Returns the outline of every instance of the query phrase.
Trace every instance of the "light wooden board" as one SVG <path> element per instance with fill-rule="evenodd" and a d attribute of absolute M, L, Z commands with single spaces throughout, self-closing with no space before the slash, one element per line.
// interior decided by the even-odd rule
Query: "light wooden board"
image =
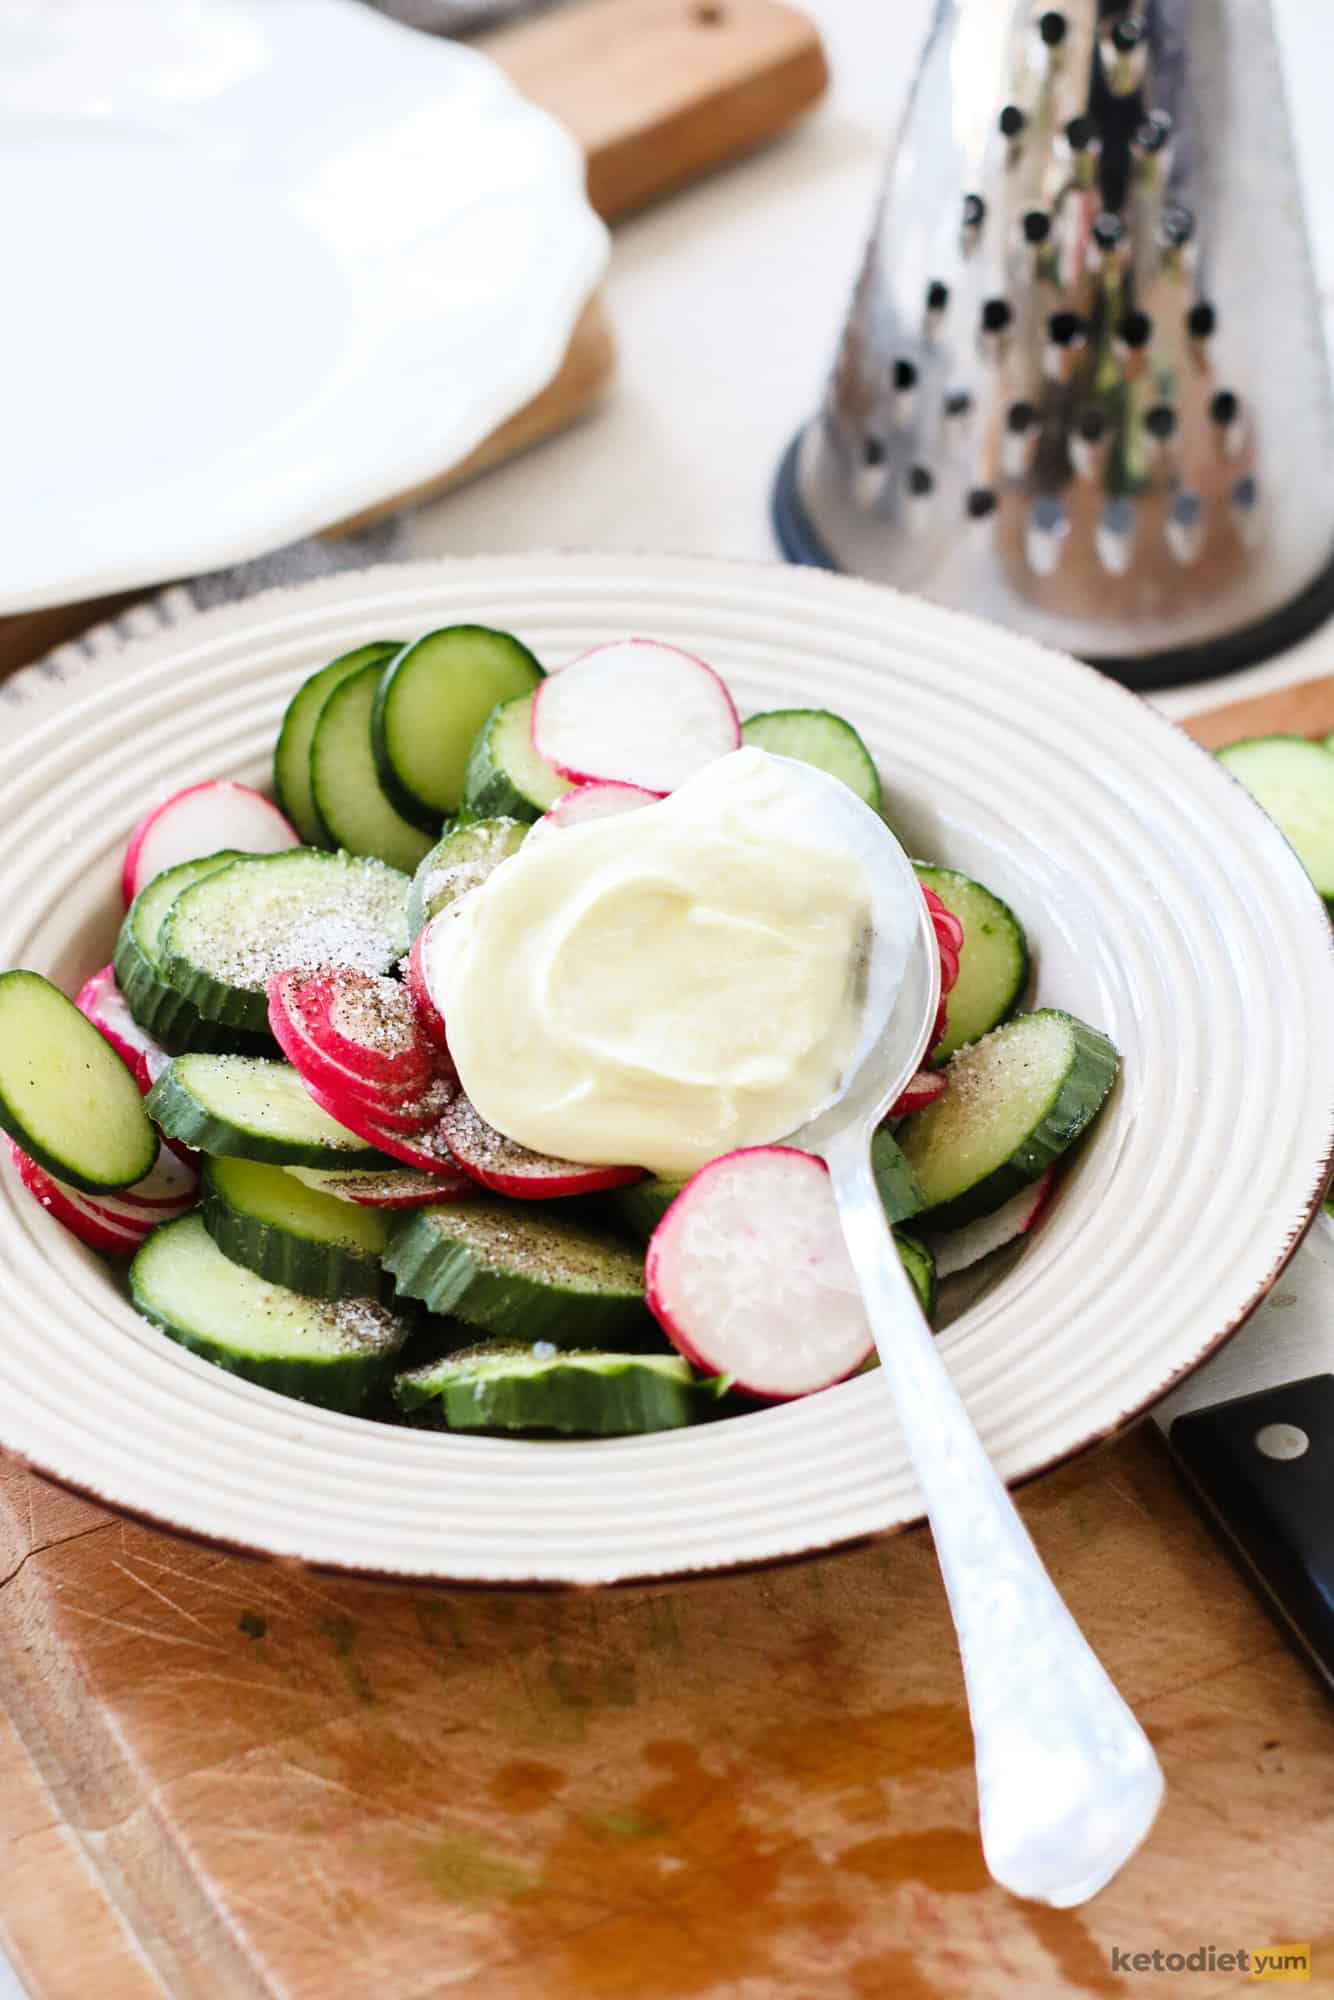
<path fill-rule="evenodd" d="M 770 139 L 810 108 L 826 88 L 827 70 L 819 37 L 809 19 L 782 0 L 578 0 L 479 40 L 524 93 L 560 119 L 586 152 L 590 200 L 610 222 Z M 410 492 L 398 493 L 331 531 L 344 532 L 453 487 L 567 427 L 594 409 L 610 386 L 615 348 L 605 313 L 595 300 L 582 317 L 553 382 L 465 459 Z M 131 602 L 124 596 L 0 618 L 0 675 L 12 671 Z"/>
<path fill-rule="evenodd" d="M 1167 1805 L 1149 1846 L 1090 1907 L 1070 1913 L 1019 1905 L 988 1882 L 980 1860 L 962 1687 L 929 1540 L 918 1532 L 840 1558 L 656 1591 L 555 1595 L 390 1591 L 242 1561 L 119 1522 L 9 1466 L 0 1479 L 0 1690 L 13 1727 L 0 1737 L 0 1935 L 14 1944 L 35 2000 L 146 2000 L 153 1977 L 182 2000 L 429 2000 L 995 2000 L 1251 1993 L 1248 1975 L 1118 1971 L 1111 1954 L 1312 1943 L 1318 1991 L 1334 1991 L 1334 1717 L 1325 1694 L 1269 1621 L 1180 1492 L 1155 1430 L 1149 1425 L 1026 1489 L 1020 1506 L 1058 1585 L 1152 1736 L 1168 1776 Z M 1334 729 L 1334 679 L 1246 704 L 1245 729 Z M 1219 741 L 1217 712 L 1197 732 Z"/>

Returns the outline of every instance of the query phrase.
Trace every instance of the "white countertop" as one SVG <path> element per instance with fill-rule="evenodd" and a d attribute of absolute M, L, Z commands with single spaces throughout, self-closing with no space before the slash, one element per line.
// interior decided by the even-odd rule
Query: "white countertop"
<path fill-rule="evenodd" d="M 658 550 L 777 560 L 768 514 L 770 482 L 778 456 L 819 398 L 871 215 L 876 183 L 930 12 L 930 0 L 804 0 L 824 32 L 833 78 L 825 105 L 783 141 L 618 228 L 607 293 L 619 345 L 620 377 L 606 406 L 574 430 L 421 511 L 415 540 L 420 554 L 515 552 L 559 546 Z M 1328 115 L 1328 77 L 1334 70 L 1334 9 L 1327 0 L 1275 0 L 1327 325 L 1334 321 L 1334 135 Z M 1328 627 L 1275 661 L 1217 683 L 1158 698 L 1170 712 L 1182 713 L 1334 666 Z"/>

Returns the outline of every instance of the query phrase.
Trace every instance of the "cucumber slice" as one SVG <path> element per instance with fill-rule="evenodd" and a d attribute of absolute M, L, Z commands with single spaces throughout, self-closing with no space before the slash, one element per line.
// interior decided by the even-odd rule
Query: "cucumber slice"
<path fill-rule="evenodd" d="M 271 855 L 242 858 L 184 890 L 170 905 L 161 933 L 161 956 L 166 979 L 207 1018 L 263 1034 L 268 1028 L 268 984 L 281 971 L 341 967 L 379 974 L 387 972 L 408 948 L 405 877 L 379 861 L 299 847 Z"/>
<path fill-rule="evenodd" d="M 505 816 L 532 823 L 573 786 L 537 753 L 531 741 L 532 695 L 499 704 L 482 724 L 469 755 L 464 778 L 464 805 L 469 818 Z"/>
<path fill-rule="evenodd" d="M 668 1209 L 687 1184 L 687 1178 L 650 1176 L 612 1192 L 606 1197 L 608 1210 L 623 1229 L 638 1242 L 646 1245 Z"/>
<path fill-rule="evenodd" d="M 496 1201 L 410 1211 L 392 1230 L 384 1261 L 402 1293 L 424 1301 L 433 1313 L 452 1314 L 470 1325 L 513 1338 L 548 1340 L 562 1348 L 623 1344 L 634 1349 L 662 1347 L 662 1338 L 645 1305 L 643 1261 L 637 1251 L 572 1220 Z"/>
<path fill-rule="evenodd" d="M 529 823 L 507 817 L 493 817 L 454 825 L 427 855 L 414 875 L 408 898 L 407 917 L 409 932 L 414 937 L 433 916 L 486 879 L 501 862 L 517 851 L 528 831 Z"/>
<path fill-rule="evenodd" d="M 150 1174 L 159 1145 L 133 1073 L 100 1032 L 57 987 L 33 970 L 13 970 L 0 975 L 0 1126 L 32 1161 L 72 1187 L 90 1193 L 127 1188 Z"/>
<path fill-rule="evenodd" d="M 387 1288 L 379 1261 L 389 1233 L 383 1212 L 336 1199 L 302 1184 L 281 1167 L 241 1158 L 221 1158 L 208 1162 L 204 1173 L 202 1216 L 211 1236 L 226 1257 L 296 1292 L 320 1298 L 375 1297 Z"/>
<path fill-rule="evenodd" d="M 1034 1181 L 1085 1131 L 1106 1098 L 1119 1066 L 1119 1055 L 1108 1038 L 1064 1012 L 1047 1008 L 1014 1019 L 975 1044 L 956 1053 L 946 1068 L 946 1093 L 900 1126 L 895 1137 L 926 1198 L 931 1229 L 949 1229 L 995 1210 L 1022 1187 Z"/>
<path fill-rule="evenodd" d="M 403 1320 L 369 1299 L 317 1300 L 288 1289 L 230 1261 L 215 1244 L 197 1213 L 155 1229 L 133 1260 L 129 1275 L 132 1300 L 140 1314 L 175 1340 L 220 1367 L 284 1395 L 345 1412 L 355 1412 L 387 1378 L 408 1331 Z"/>
<path fill-rule="evenodd" d="M 352 672 L 332 690 L 317 718 L 310 746 L 309 773 L 314 808 L 331 844 L 355 854 L 375 857 L 410 875 L 430 849 L 431 837 L 402 816 L 385 792 L 378 777 L 370 731 L 375 697 L 384 668 L 376 660 Z"/>
<path fill-rule="evenodd" d="M 274 751 L 274 785 L 280 805 L 305 843 L 316 846 L 334 845 L 316 809 L 310 773 L 310 750 L 320 713 L 335 688 L 356 671 L 374 664 L 381 668 L 401 650 L 403 641 L 372 641 L 342 655 L 306 678 L 288 705 Z"/>
<path fill-rule="evenodd" d="M 742 743 L 802 762 L 841 780 L 872 809 L 880 812 L 882 802 L 881 785 L 877 768 L 862 738 L 852 725 L 832 712 L 820 709 L 788 709 L 759 713 L 742 724 Z"/>
<path fill-rule="evenodd" d="M 915 862 L 918 881 L 930 888 L 961 923 L 964 931 L 957 982 L 947 997 L 947 1032 L 932 1054 L 937 1065 L 959 1048 L 982 1037 L 1013 1014 L 1029 981 L 1030 963 L 1026 934 L 1012 910 L 986 887 L 955 871 Z"/>
<path fill-rule="evenodd" d="M 432 831 L 463 803 L 465 770 L 474 738 L 496 705 L 530 695 L 544 676 L 537 659 L 516 637 L 480 625 L 460 625 L 436 630 L 404 648 L 382 674 L 371 715 L 372 741 L 380 781 L 393 804 L 411 822 Z"/>
<path fill-rule="evenodd" d="M 144 1104 L 163 1133 L 195 1149 L 217 1156 L 255 1159 L 277 1164 L 378 1171 L 392 1163 L 319 1108 L 307 1093 L 295 1069 L 283 1062 L 263 1058 L 193 1054 L 175 1058 L 161 1074 Z"/>
<path fill-rule="evenodd" d="M 1239 740 L 1217 751 L 1218 760 L 1241 782 L 1284 833 L 1322 896 L 1334 900 L 1334 760 L 1327 746 L 1288 734 Z"/>
<path fill-rule="evenodd" d="M 920 1213 L 926 1205 L 926 1199 L 914 1174 L 896 1140 L 883 1125 L 873 1135 L 871 1146 L 871 1162 L 873 1175 L 887 1219 L 894 1225 Z"/>
<path fill-rule="evenodd" d="M 272 1046 L 269 1035 L 256 1036 L 203 1019 L 193 1003 L 167 983 L 161 959 L 161 931 L 171 905 L 185 889 L 243 858 L 237 851 L 225 850 L 214 855 L 181 863 L 160 873 L 140 890 L 123 920 L 112 960 L 118 984 L 137 1022 L 172 1054 L 190 1051 L 259 1053 Z"/>
<path fill-rule="evenodd" d="M 686 1426 L 696 1413 L 699 1394 L 691 1366 L 678 1356 L 552 1351 L 548 1344 L 515 1348 L 497 1340 L 458 1351 L 395 1378 L 394 1394 L 402 1409 L 412 1411 L 437 1403 L 448 1427 L 457 1430 L 550 1431 L 589 1436 L 638 1434 Z"/>
<path fill-rule="evenodd" d="M 907 1232 L 895 1230 L 895 1239 L 901 1261 L 916 1291 L 924 1315 L 928 1321 L 933 1319 L 937 1301 L 937 1280 L 934 1256 L 926 1244 Z"/>

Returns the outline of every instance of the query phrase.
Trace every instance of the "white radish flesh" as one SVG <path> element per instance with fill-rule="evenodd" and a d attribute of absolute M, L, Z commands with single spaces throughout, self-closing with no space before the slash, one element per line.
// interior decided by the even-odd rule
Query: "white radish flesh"
<path fill-rule="evenodd" d="M 597 647 L 546 678 L 535 692 L 532 714 L 532 740 L 537 753 L 578 784 L 609 781 L 638 786 L 658 796 L 667 794 L 712 761 L 739 747 L 741 739 L 737 713 L 724 683 L 708 665 L 677 649 L 651 640 L 631 639 Z"/>
<path fill-rule="evenodd" d="M 567 828 L 590 821 L 617 816 L 657 803 L 658 795 L 639 786 L 615 781 L 599 781 L 580 786 L 568 793 L 537 821 L 528 837 Z"/>
<path fill-rule="evenodd" d="M 1050 1199 L 1055 1171 L 1049 1168 L 1038 1181 L 1018 1193 L 991 1214 L 931 1240 L 938 1280 L 942 1280 L 972 1266 L 1031 1231 L 1044 1213 Z"/>
<path fill-rule="evenodd" d="M 75 1003 L 132 1070 L 142 1094 L 146 1095 L 170 1059 L 166 1051 L 134 1018 L 116 980 L 113 967 L 107 964 L 89 978 L 76 996 Z"/>
<path fill-rule="evenodd" d="M 252 788 L 229 781 L 211 780 L 184 789 L 161 803 L 141 820 L 130 837 L 123 864 L 122 888 L 127 905 L 142 886 L 168 867 L 230 849 L 246 854 L 275 852 L 300 845 L 299 835 L 276 806 Z"/>
<path fill-rule="evenodd" d="M 650 1241 L 646 1263 L 647 1302 L 674 1346 L 694 1365 L 712 1374 L 731 1376 L 738 1387 L 767 1400 L 789 1399 L 824 1388 L 854 1373 L 873 1350 L 873 1338 L 842 1233 L 827 1170 L 821 1161 L 794 1148 L 764 1147 L 733 1152 L 700 1169 L 669 1208 Z"/>

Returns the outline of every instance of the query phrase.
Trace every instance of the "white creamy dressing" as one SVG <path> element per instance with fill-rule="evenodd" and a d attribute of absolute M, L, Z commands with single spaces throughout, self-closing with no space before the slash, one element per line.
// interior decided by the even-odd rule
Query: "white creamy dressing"
<path fill-rule="evenodd" d="M 663 1174 L 686 1175 L 723 1151 L 782 1138 L 806 1121 L 834 1093 L 858 1038 L 858 978 L 870 925 L 871 883 L 863 860 L 810 813 L 809 791 L 782 761 L 748 747 L 718 759 L 658 804 L 529 840 L 435 928 L 425 969 L 464 1088 L 482 1116 L 502 1133 L 534 1150 L 579 1162 L 636 1164 Z"/>

